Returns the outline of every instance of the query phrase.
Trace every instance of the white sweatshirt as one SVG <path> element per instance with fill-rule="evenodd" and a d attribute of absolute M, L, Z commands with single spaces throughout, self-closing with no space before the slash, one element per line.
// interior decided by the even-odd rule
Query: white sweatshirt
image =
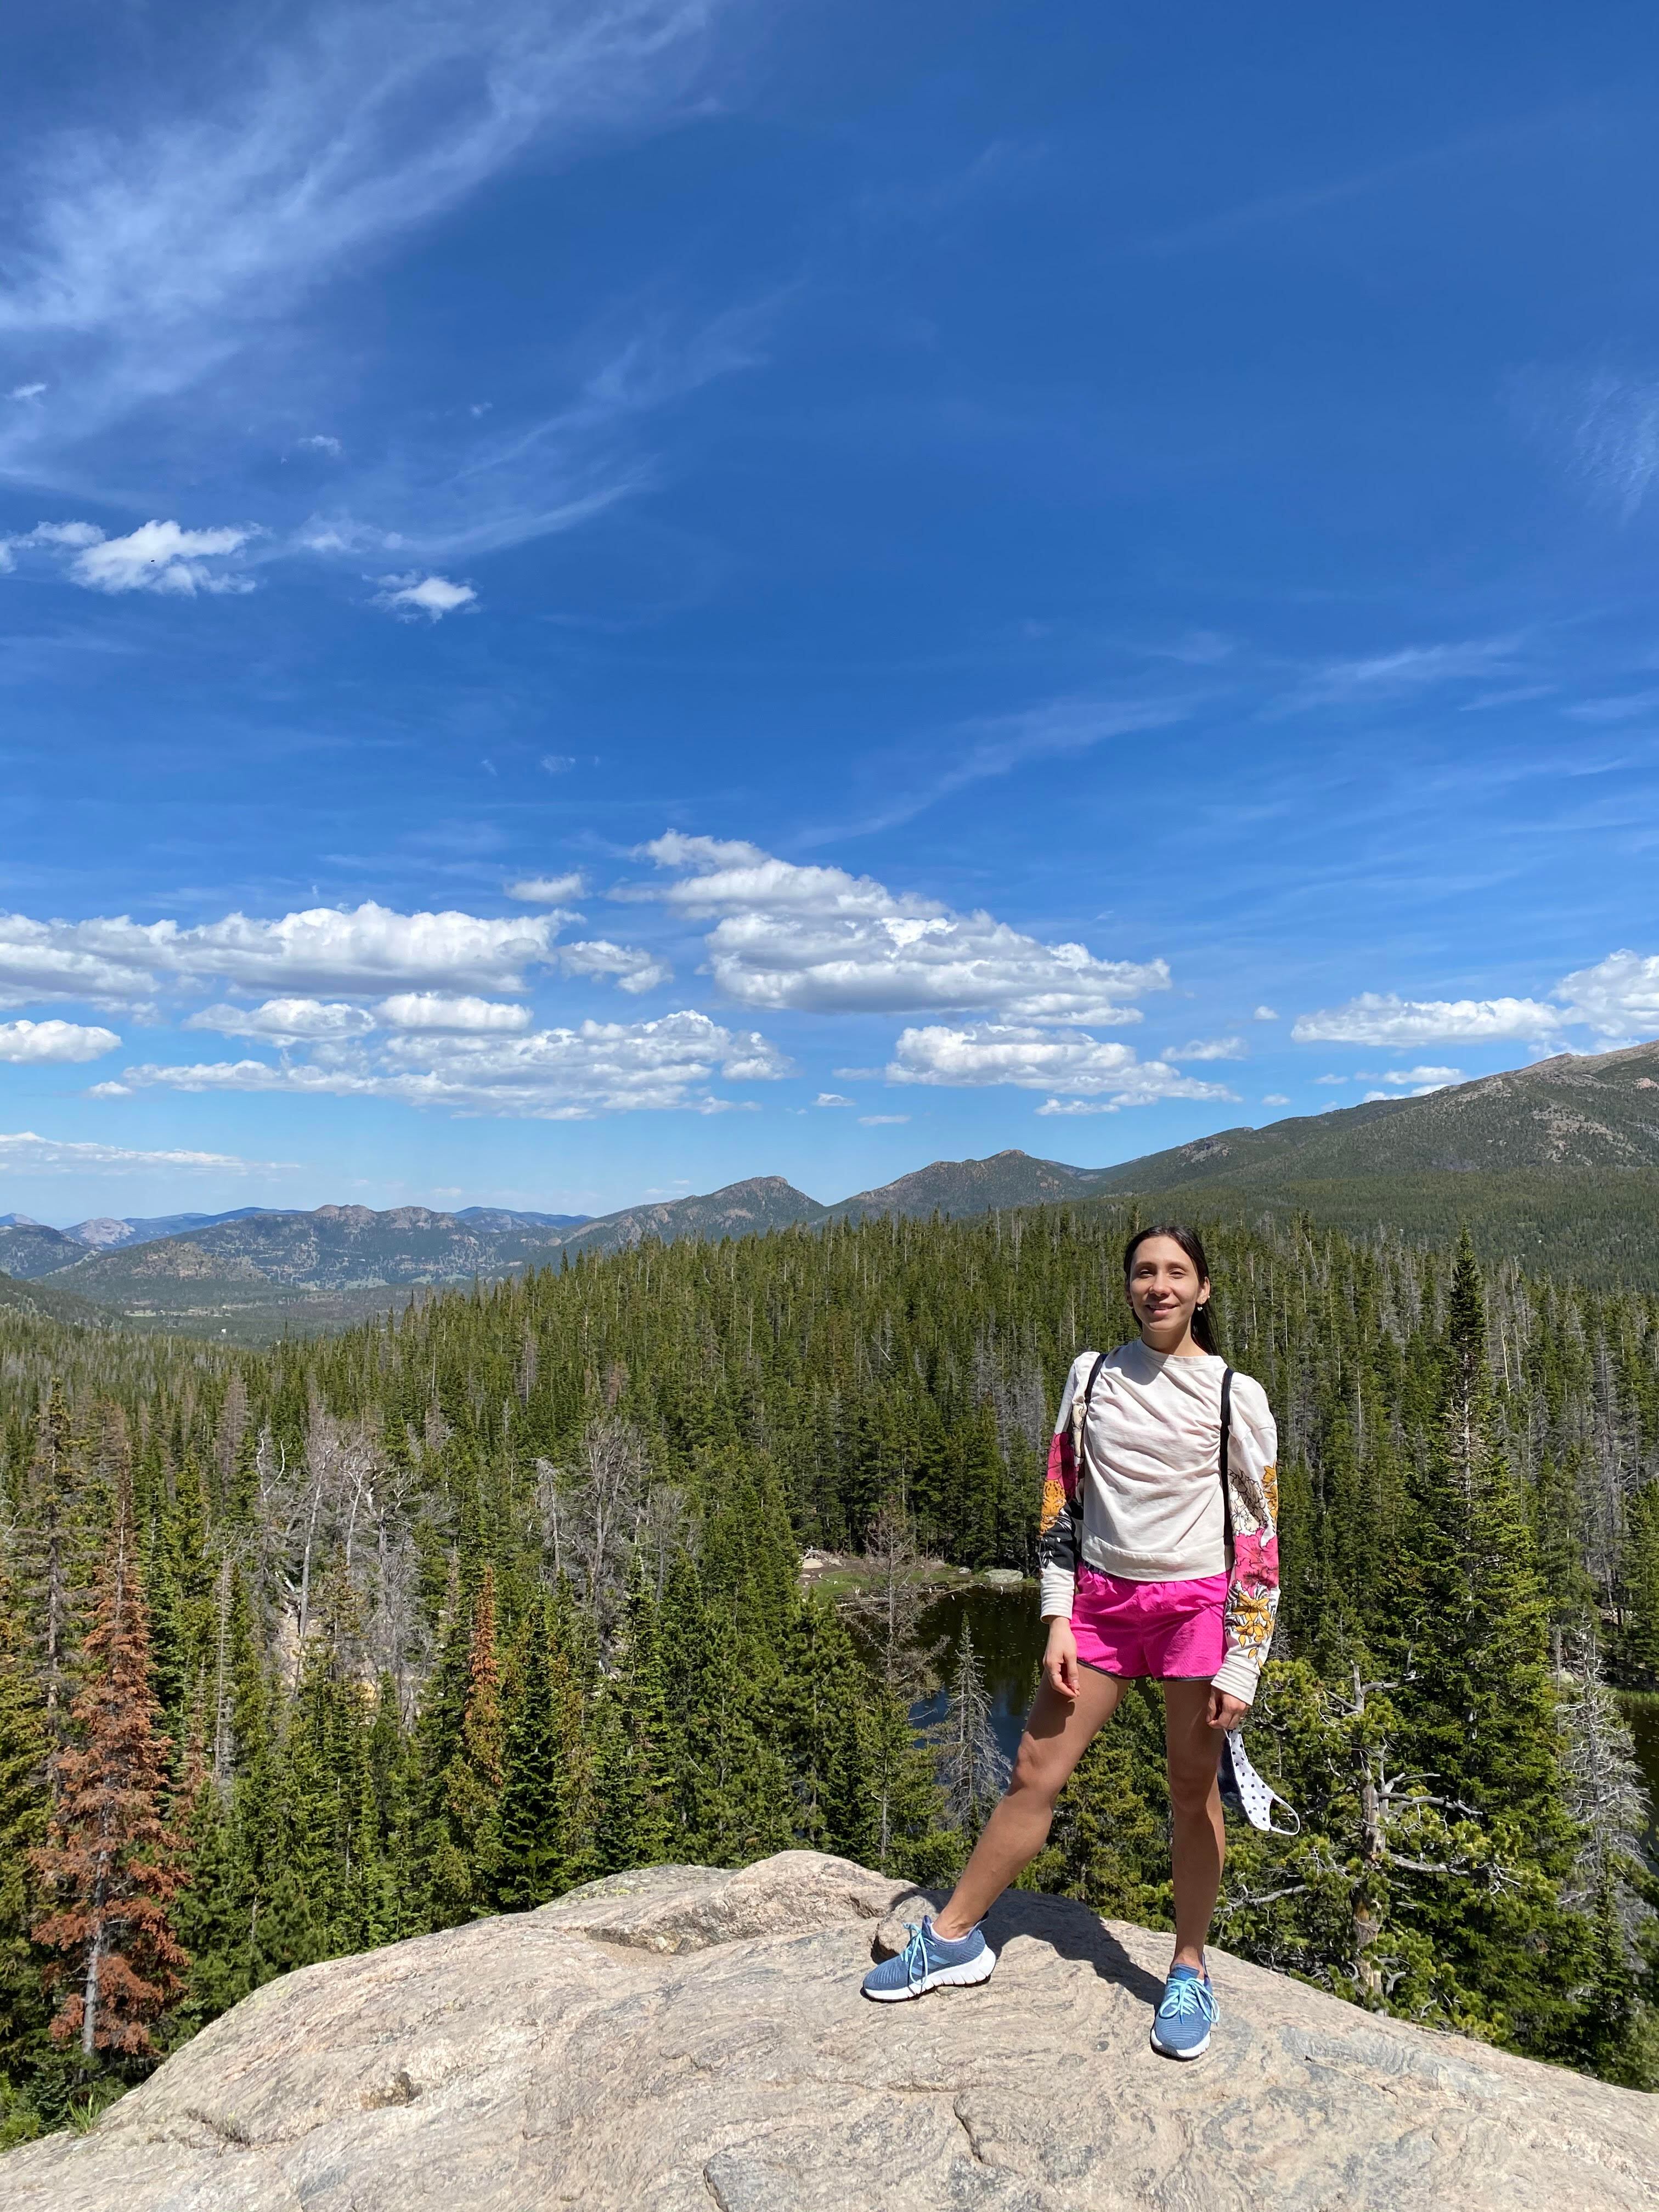
<path fill-rule="evenodd" d="M 1266 1656 L 1277 1602 L 1277 1433 L 1265 1394 L 1253 1377 L 1234 1372 L 1230 1471 L 1236 1556 L 1229 1558 L 1220 1477 L 1220 1396 L 1225 1363 L 1217 1356 L 1178 1357 L 1155 1352 L 1136 1338 L 1109 1354 L 1100 1369 L 1089 1404 L 1085 1450 L 1079 1468 L 1074 1402 L 1086 1386 L 1097 1354 L 1082 1353 L 1071 1368 L 1057 1419 L 1045 1490 L 1040 1548 L 1042 1614 L 1070 1616 L 1079 1560 L 1103 1573 L 1135 1581 L 1189 1580 L 1229 1571 L 1228 1655 L 1217 1682 L 1248 1702 Z"/>

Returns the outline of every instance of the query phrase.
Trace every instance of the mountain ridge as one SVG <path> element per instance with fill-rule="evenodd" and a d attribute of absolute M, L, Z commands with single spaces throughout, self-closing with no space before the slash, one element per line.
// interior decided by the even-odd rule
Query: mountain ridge
<path fill-rule="evenodd" d="M 461 1211 L 331 1204 L 307 1211 L 244 1207 L 181 1233 L 90 1249 L 68 1233 L 22 1219 L 0 1227 L 0 1269 L 21 1282 L 147 1323 L 269 1334 L 276 1325 L 332 1326 L 382 1310 L 422 1289 L 502 1277 L 661 1238 L 739 1237 L 896 1216 L 965 1215 L 1054 1203 L 1141 1204 L 1194 1214 L 1291 1207 L 1352 1233 L 1382 1226 L 1440 1237 L 1475 1213 L 1486 1218 L 1498 1248 L 1533 1265 L 1659 1280 L 1659 1042 L 1595 1056 L 1563 1055 L 1415 1097 L 1377 1099 L 1254 1127 L 1240 1127 L 1105 1168 L 1081 1168 L 1007 1149 L 977 1160 L 937 1160 L 885 1183 L 825 1204 L 776 1175 L 750 1176 L 708 1193 L 643 1202 L 592 1218 L 471 1206 Z"/>

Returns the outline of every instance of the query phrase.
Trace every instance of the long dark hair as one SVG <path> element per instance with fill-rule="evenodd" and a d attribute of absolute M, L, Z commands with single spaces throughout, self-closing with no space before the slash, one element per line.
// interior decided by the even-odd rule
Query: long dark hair
<path fill-rule="evenodd" d="M 1167 1237 L 1176 1243 L 1192 1263 L 1200 1283 L 1210 1280 L 1210 1270 L 1202 1241 L 1194 1230 L 1181 1224 L 1158 1224 L 1140 1228 L 1131 1237 L 1126 1246 L 1123 1257 L 1124 1277 L 1127 1289 L 1135 1255 L 1141 1244 L 1151 1238 Z M 1193 1338 L 1207 1354 L 1219 1353 L 1209 1299 L 1194 1309 L 1191 1326 Z"/>

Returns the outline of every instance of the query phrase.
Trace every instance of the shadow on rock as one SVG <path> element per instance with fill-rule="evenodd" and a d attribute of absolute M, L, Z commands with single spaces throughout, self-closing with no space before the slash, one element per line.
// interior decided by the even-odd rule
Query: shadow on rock
<path fill-rule="evenodd" d="M 1145 2004 L 1154 2005 L 1162 1995 L 1163 1982 L 1135 1962 L 1108 1927 L 1087 1907 L 1073 1900 L 1011 1889 L 994 1905 L 984 1923 L 987 1939 L 999 1954 L 1011 1941 L 1026 1937 L 1044 1945 L 1061 1957 L 1091 1966 L 1102 1980 L 1115 1985 Z M 903 1946 L 903 1923 L 941 1909 L 948 1891 L 915 1892 L 898 1901 L 879 1929 L 871 1948 L 873 1958 L 890 1956 Z"/>

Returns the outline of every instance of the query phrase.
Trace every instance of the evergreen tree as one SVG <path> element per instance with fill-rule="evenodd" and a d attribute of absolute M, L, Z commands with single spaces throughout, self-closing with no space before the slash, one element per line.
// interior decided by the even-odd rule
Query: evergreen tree
<path fill-rule="evenodd" d="M 173 1935 L 170 1907 L 184 1880 L 178 1841 L 163 1816 L 165 1741 L 155 1730 L 159 1709 L 149 1678 L 149 1625 L 127 1499 L 122 1497 L 109 1540 L 83 1655 L 86 1679 L 71 1710 L 80 1741 L 56 1754 L 60 1790 L 45 1843 L 32 1853 L 46 1909 L 34 1932 L 40 1944 L 62 1955 L 52 1978 L 63 1992 L 50 2032 L 60 2044 L 78 2039 L 84 2063 L 101 2050 L 143 2057 L 153 2049 L 149 2029 L 179 1990 L 189 1960 Z"/>
<path fill-rule="evenodd" d="M 1009 1762 L 998 1744 L 992 1722 L 990 1701 L 968 1620 L 964 1616 L 951 1676 L 945 1712 L 937 1735 L 939 1777 L 948 1817 L 974 1838 L 1001 1795 L 1009 1778 Z"/>
<path fill-rule="evenodd" d="M 1619 1574 L 1619 1609 L 1611 1653 L 1617 1679 L 1632 1687 L 1659 1691 L 1659 1480 L 1647 1485 L 1632 1495 L 1626 1505 L 1626 1537 Z"/>
<path fill-rule="evenodd" d="M 34 1906 L 30 1875 L 32 1855 L 46 1832 L 46 1802 L 44 1777 L 48 1744 L 40 1702 L 27 1665 L 12 1589 L 0 1577 L 0 2084 L 17 2078 L 40 2039 L 40 1957 L 30 1937 Z"/>
<path fill-rule="evenodd" d="M 561 1715 L 556 1707 L 549 1650 L 556 1633 L 550 1608 L 538 1607 L 527 1624 L 520 1659 L 518 1692 L 506 1735 L 499 1822 L 499 1859 L 491 1894 L 500 1910 L 525 1911 L 550 1901 L 564 1886 L 566 1856 L 565 1828 L 570 1764 L 568 1747 L 561 1740 Z"/>

